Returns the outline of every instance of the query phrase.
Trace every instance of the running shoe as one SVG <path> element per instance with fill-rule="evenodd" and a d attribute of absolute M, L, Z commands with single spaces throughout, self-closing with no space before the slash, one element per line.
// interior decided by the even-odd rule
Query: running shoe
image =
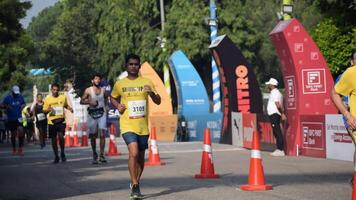
<path fill-rule="evenodd" d="M 56 156 L 53 162 L 53 164 L 55 164 L 59 163 L 60 158 L 57 156 Z"/>
<path fill-rule="evenodd" d="M 19 148 L 17 154 L 20 156 L 24 156 L 24 154 L 22 148 Z"/>
<path fill-rule="evenodd" d="M 143 199 L 143 195 L 141 194 L 139 184 L 133 184 L 132 187 L 131 192 L 130 199 Z"/>
<path fill-rule="evenodd" d="M 104 156 L 103 154 L 100 154 L 99 162 L 103 163 L 107 163 L 107 161 Z"/>
<path fill-rule="evenodd" d="M 66 162 L 67 158 L 66 160 L 66 157 L 64 153 L 61 153 L 61 160 L 62 162 Z"/>
<path fill-rule="evenodd" d="M 13 149 L 12 151 L 12 155 L 17 155 L 16 149 Z"/>
<path fill-rule="evenodd" d="M 96 152 L 94 153 L 93 154 L 93 159 L 92 164 L 98 164 L 98 156 Z"/>

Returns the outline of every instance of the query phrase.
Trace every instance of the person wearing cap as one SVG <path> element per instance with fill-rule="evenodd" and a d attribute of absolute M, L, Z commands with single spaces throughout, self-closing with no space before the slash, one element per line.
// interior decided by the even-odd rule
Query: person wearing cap
<path fill-rule="evenodd" d="M 270 91 L 270 93 L 267 105 L 267 113 L 269 117 L 271 124 L 273 132 L 273 134 L 276 139 L 277 145 L 277 149 L 272 153 L 269 155 L 276 156 L 285 156 L 284 148 L 284 144 L 282 132 L 281 127 L 281 120 L 284 121 L 286 120 L 286 116 L 284 112 L 283 99 L 283 97 L 277 87 L 278 86 L 278 82 L 275 78 L 270 78 L 268 82 L 265 83 Z"/>
<path fill-rule="evenodd" d="M 13 149 L 12 154 L 14 155 L 18 155 L 23 156 L 23 152 L 24 138 L 22 123 L 22 116 L 21 111 L 24 106 L 25 106 L 25 102 L 23 97 L 20 92 L 20 88 L 16 85 L 15 84 L 12 88 L 11 93 L 5 97 L 2 103 L 2 107 L 6 109 L 8 120 L 8 127 L 11 133 L 11 141 Z M 16 151 L 16 137 L 18 137 L 19 145 L 18 151 Z"/>

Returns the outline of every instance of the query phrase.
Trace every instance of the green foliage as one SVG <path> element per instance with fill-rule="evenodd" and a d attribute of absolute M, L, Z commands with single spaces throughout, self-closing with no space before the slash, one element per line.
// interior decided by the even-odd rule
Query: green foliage
<path fill-rule="evenodd" d="M 26 10 L 30 8 L 31 4 L 28 2 L 21 2 L 18 0 L 4 0 L 0 2 L 0 80 L 3 84 L 0 84 L 0 91 L 10 90 L 9 89 L 13 84 L 17 84 L 21 86 L 25 86 L 27 82 L 25 76 L 26 76 L 25 63 L 27 62 L 28 56 L 33 49 L 33 44 L 31 38 L 25 34 L 19 22 L 19 20 L 25 16 Z"/>
<path fill-rule="evenodd" d="M 156 37 L 159 35 L 159 30 L 153 26 L 157 24 L 158 14 L 157 6 L 155 1 L 145 0 L 117 0 L 113 1 L 107 0 L 103 0 L 97 5 L 100 16 L 98 26 L 97 38 L 98 44 L 98 53 L 100 56 L 100 66 L 101 71 L 108 75 L 108 79 L 115 79 L 122 70 L 124 72 L 125 56 L 130 53 L 135 53 L 140 55 L 142 61 L 149 61 L 152 63 L 156 63 L 159 59 L 160 48 L 158 46 Z"/>
<path fill-rule="evenodd" d="M 210 42 L 210 29 L 206 22 L 209 15 L 208 1 L 175 0 L 165 0 L 166 25 L 164 31 L 161 31 L 158 1 L 144 0 L 61 0 L 54 6 L 43 11 L 29 26 L 28 32 L 35 42 L 36 49 L 32 55 L 31 64 L 45 67 L 52 66 L 56 73 L 55 80 L 61 83 L 70 78 L 75 79 L 76 87 L 80 90 L 89 84 L 89 74 L 95 71 L 99 71 L 110 80 L 114 80 L 124 69 L 124 57 L 129 53 L 135 53 L 141 56 L 142 61 L 149 61 L 159 72 L 173 51 L 180 49 L 184 51 L 196 67 L 206 84 L 207 88 L 211 88 L 211 71 L 210 66 L 211 56 L 208 50 Z M 278 22 L 276 12 L 280 11 L 281 5 L 281 0 L 216 0 L 218 23 L 218 35 L 227 34 L 242 51 L 253 67 L 260 83 L 265 81 L 268 77 L 273 76 L 281 80 L 281 74 L 278 59 L 269 37 L 270 32 Z M 307 0 L 303 1 L 294 1 L 294 15 L 312 35 L 327 60 L 333 74 L 341 73 L 348 65 L 348 59 L 350 52 L 355 50 L 355 5 L 353 0 Z M 166 39 L 165 52 L 160 47 L 159 36 Z M 0 70 L 0 77 L 8 76 L 5 70 Z M 1 44 L 0 50 L 8 49 Z"/>
<path fill-rule="evenodd" d="M 353 52 L 356 51 L 356 44 L 355 40 L 356 32 L 356 27 L 350 32 L 344 34 L 336 24 L 335 20 L 331 19 L 325 19 L 314 28 L 312 34 L 313 38 L 317 43 L 325 58 L 333 75 L 337 75 L 343 72 L 346 68 L 350 66 L 350 57 Z"/>
<path fill-rule="evenodd" d="M 79 92 L 82 92 L 84 88 L 89 82 L 89 76 L 93 70 L 97 65 L 98 58 L 96 54 L 96 42 L 95 38 L 96 30 L 96 25 L 98 14 L 95 10 L 95 5 L 96 1 L 91 0 L 91 1 L 84 0 L 78 1 L 66 0 L 68 1 L 62 1 L 63 5 L 63 11 L 57 20 L 57 22 L 54 26 L 48 37 L 44 42 L 42 52 L 47 52 L 42 59 L 42 62 L 48 64 L 55 73 L 55 82 L 63 83 L 68 79 L 73 79 Z"/>

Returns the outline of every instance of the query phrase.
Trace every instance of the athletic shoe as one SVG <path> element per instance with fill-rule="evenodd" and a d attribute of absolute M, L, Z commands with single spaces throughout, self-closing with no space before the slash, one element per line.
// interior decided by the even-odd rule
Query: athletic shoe
<path fill-rule="evenodd" d="M 285 155 L 284 151 L 282 151 L 277 149 L 272 153 L 269 155 L 277 157 L 281 157 L 285 156 Z"/>
<path fill-rule="evenodd" d="M 130 199 L 142 199 L 143 197 L 142 193 L 141 195 L 139 184 L 133 184 L 132 187 L 131 192 Z"/>
<path fill-rule="evenodd" d="M 67 158 L 66 160 L 66 157 L 64 153 L 61 153 L 61 160 L 62 162 L 66 162 Z"/>
<path fill-rule="evenodd" d="M 53 162 L 53 164 L 55 164 L 59 163 L 60 158 L 57 156 L 56 156 Z"/>
<path fill-rule="evenodd" d="M 99 160 L 99 162 L 103 163 L 107 163 L 107 161 L 104 156 L 105 155 L 101 154 Z"/>
<path fill-rule="evenodd" d="M 93 153 L 93 159 L 92 164 L 98 164 L 98 157 L 97 153 Z"/>
<path fill-rule="evenodd" d="M 24 154 L 22 148 L 19 148 L 18 151 L 17 155 L 18 154 L 20 156 L 24 156 Z"/>

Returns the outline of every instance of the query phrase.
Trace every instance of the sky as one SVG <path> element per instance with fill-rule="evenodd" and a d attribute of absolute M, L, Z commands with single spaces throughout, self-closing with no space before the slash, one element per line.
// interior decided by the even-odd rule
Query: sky
<path fill-rule="evenodd" d="M 23 1 L 31 1 L 32 5 L 32 8 L 27 11 L 27 16 L 24 18 L 20 20 L 20 22 L 24 28 L 28 28 L 27 27 L 31 21 L 33 16 L 34 17 L 37 16 L 39 12 L 43 10 L 43 9 L 55 4 L 58 0 L 20 0 Z"/>

